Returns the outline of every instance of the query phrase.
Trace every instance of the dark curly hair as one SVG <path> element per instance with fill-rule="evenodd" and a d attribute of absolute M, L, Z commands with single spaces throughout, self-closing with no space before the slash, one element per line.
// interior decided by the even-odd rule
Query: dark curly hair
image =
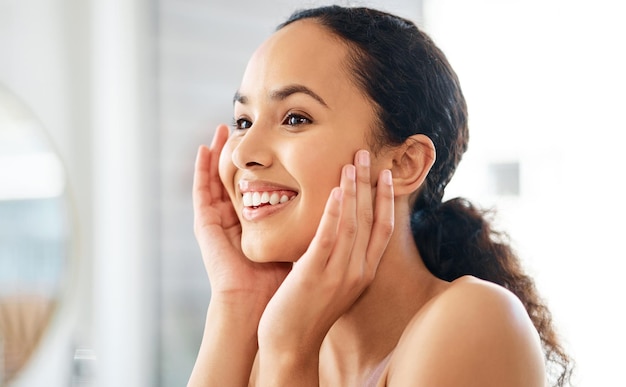
<path fill-rule="evenodd" d="M 540 297 L 533 281 L 524 271 L 518 258 L 504 235 L 491 228 L 488 214 L 464 199 L 456 198 L 442 203 L 445 188 L 467 148 L 469 136 L 466 103 L 457 77 L 443 53 L 423 31 L 419 30 L 413 22 L 382 11 L 358 7 L 325 6 L 296 12 L 277 29 L 302 19 L 313 19 L 344 41 L 349 48 L 349 65 L 357 84 L 373 102 L 377 115 L 378 125 L 372 143 L 374 151 L 385 145 L 399 145 L 415 134 L 424 134 L 433 141 L 436 151 L 436 160 L 414 202 L 411 223 L 414 238 L 427 268 L 439 278 L 450 281 L 465 275 L 470 275 L 499 284 L 513 292 L 523 303 L 541 338 L 549 373 L 555 386 L 563 386 L 570 381 L 572 370 L 572 361 L 562 347 L 553 326 L 550 311 Z"/>

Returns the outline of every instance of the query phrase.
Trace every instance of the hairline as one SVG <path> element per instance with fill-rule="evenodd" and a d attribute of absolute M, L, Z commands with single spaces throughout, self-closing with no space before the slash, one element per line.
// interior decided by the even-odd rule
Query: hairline
<path fill-rule="evenodd" d="M 381 107 L 372 97 L 367 90 L 366 80 L 359 76 L 358 66 L 368 55 L 357 43 L 343 37 L 326 24 L 321 16 L 308 16 L 278 26 L 277 31 L 291 24 L 303 21 L 311 21 L 324 29 L 331 37 L 344 46 L 347 50 L 341 69 L 346 75 L 350 83 L 354 85 L 363 97 L 365 97 L 370 104 L 374 118 L 366 135 L 366 141 L 374 155 L 379 154 L 381 150 L 391 144 L 385 134 L 384 123 L 381 118 Z"/>

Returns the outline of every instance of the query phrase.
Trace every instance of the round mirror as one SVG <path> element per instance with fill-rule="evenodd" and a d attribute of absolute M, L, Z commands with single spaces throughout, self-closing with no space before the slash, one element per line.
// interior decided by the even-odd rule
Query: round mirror
<path fill-rule="evenodd" d="M 66 191 L 66 178 L 62 164 L 50 143 L 42 126 L 36 118 L 19 100 L 0 84 L 0 385 L 7 385 L 15 377 L 28 361 L 44 334 L 59 303 L 63 284 L 66 277 L 70 254 L 69 236 L 70 232 L 69 209 Z"/>

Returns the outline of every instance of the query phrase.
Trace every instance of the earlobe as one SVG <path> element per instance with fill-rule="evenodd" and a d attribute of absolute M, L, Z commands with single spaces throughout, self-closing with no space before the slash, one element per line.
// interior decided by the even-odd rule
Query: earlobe
<path fill-rule="evenodd" d="M 396 196 L 409 195 L 418 190 L 424 181 L 436 159 L 436 153 L 434 145 L 430 138 L 422 134 L 418 134 L 410 137 L 400 146 L 396 150 L 393 161 L 392 174 L 393 178 L 394 192 Z"/>

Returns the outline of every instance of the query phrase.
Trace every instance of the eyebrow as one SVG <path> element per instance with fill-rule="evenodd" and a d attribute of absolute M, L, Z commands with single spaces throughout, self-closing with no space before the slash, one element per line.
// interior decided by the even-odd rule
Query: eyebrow
<path fill-rule="evenodd" d="M 305 94 L 311 97 L 328 109 L 328 106 L 324 100 L 319 95 L 309 88 L 303 85 L 297 84 L 292 84 L 294 85 L 289 85 L 274 91 L 270 92 L 269 97 L 274 100 L 282 101 L 294 94 L 301 93 Z M 237 102 L 243 104 L 247 104 L 249 100 L 247 96 L 243 95 L 237 90 L 233 98 L 233 104 Z"/>

